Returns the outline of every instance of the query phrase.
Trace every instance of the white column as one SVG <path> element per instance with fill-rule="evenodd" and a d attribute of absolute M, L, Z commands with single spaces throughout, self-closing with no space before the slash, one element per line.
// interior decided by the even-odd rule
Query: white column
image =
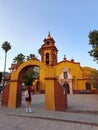
<path fill-rule="evenodd" d="M 73 94 L 72 84 L 72 80 L 71 79 L 69 84 L 70 90 L 70 94 Z"/>

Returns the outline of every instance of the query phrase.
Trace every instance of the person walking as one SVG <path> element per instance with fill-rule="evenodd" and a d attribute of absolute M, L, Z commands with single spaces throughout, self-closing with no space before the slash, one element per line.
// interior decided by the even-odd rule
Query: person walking
<path fill-rule="evenodd" d="M 31 105 L 31 99 L 32 101 L 31 97 L 32 89 L 30 86 L 27 86 L 24 94 L 25 95 L 25 99 L 26 105 L 25 103 L 26 107 L 26 112 L 32 112 Z"/>

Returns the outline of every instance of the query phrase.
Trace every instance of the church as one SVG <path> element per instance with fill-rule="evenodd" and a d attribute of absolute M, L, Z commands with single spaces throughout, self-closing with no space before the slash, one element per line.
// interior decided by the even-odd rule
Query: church
<path fill-rule="evenodd" d="M 40 93 L 45 93 L 46 84 L 45 77 L 45 76 L 47 72 L 45 69 L 46 67 L 50 67 L 50 66 L 54 68 L 55 70 L 55 76 L 57 80 L 61 86 L 65 87 L 68 94 L 83 94 L 98 93 L 98 90 L 91 85 L 89 81 L 89 77 L 88 77 L 84 68 L 85 68 L 80 65 L 80 62 L 75 62 L 75 60 L 73 58 L 70 60 L 67 59 L 65 55 L 64 56 L 60 62 L 58 62 L 58 50 L 55 44 L 55 41 L 51 36 L 49 32 L 48 35 L 45 39 L 44 37 L 43 43 L 39 49 L 38 51 L 41 57 L 41 59 L 39 60 L 34 57 L 31 59 L 27 61 L 26 61 L 20 65 L 15 64 L 11 64 L 11 77 L 10 81 L 22 81 L 22 76 L 23 78 L 24 73 L 22 72 L 25 72 L 31 67 L 37 66 L 39 69 L 39 74 L 38 79 L 37 77 L 35 81 L 33 81 L 32 85 L 34 86 L 36 93 L 37 91 Z M 22 73 L 20 77 L 19 75 L 21 74 L 18 74 L 19 72 Z M 49 76 L 49 75 L 50 74 L 46 75 Z M 94 68 L 89 68 L 92 69 Z M 15 76 L 17 75 L 18 77 Z M 38 82 L 38 86 L 37 84 Z"/>
<path fill-rule="evenodd" d="M 89 82 L 89 80 L 87 76 L 85 76 L 85 73 L 83 68 L 81 67 L 80 62 L 75 62 L 74 59 L 68 60 L 67 59 L 65 55 L 63 59 L 63 60 L 59 62 L 56 60 L 58 60 L 57 53 L 58 55 L 58 50 L 55 44 L 55 42 L 53 38 L 51 37 L 50 32 L 47 37 L 42 41 L 44 42 L 39 50 L 38 50 L 41 57 L 41 62 L 42 62 L 48 66 L 54 66 L 56 70 L 56 76 L 58 81 L 61 85 L 66 87 L 67 93 L 71 94 L 82 93 L 80 94 L 87 93 L 97 93 L 97 91 Z"/>

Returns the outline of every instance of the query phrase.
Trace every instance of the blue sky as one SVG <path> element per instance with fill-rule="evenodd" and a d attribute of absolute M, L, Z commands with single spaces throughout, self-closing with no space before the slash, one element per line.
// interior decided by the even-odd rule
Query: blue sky
<path fill-rule="evenodd" d="M 82 66 L 87 66 L 98 69 L 98 65 L 97 63 L 93 61 L 93 58 L 89 56 L 88 51 L 91 50 L 91 46 L 89 45 L 89 41 L 88 36 L 89 32 L 95 29 L 98 30 L 98 0 L 0 0 L 0 47 L 4 41 L 7 41 L 11 43 L 12 49 L 8 52 L 7 59 L 7 64 L 6 71 L 8 71 L 8 69 L 13 61 L 13 58 L 19 54 L 19 53 L 23 53 L 24 55 L 28 55 L 31 53 L 36 55 L 40 60 L 40 55 L 38 54 L 38 50 L 41 46 L 43 44 L 43 40 L 47 37 L 49 30 L 51 35 L 54 39 L 57 47 L 59 51 L 58 54 L 58 61 L 62 60 L 64 55 L 66 55 L 66 57 L 69 61 L 73 57 L 76 62 L 80 62 L 81 67 Z M 0 71 L 4 71 L 4 52 L 1 47 L 0 52 Z"/>

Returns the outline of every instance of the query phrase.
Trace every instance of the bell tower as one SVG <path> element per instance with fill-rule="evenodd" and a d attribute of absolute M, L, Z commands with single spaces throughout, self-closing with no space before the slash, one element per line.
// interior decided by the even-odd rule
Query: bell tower
<path fill-rule="evenodd" d="M 40 49 L 39 48 L 39 53 L 41 56 L 41 61 L 45 63 L 47 65 L 56 65 L 57 63 L 57 55 L 58 51 L 55 45 L 55 42 L 53 38 L 51 36 L 49 31 L 47 38 L 46 38 L 43 40 L 44 44 L 43 43 Z"/>

